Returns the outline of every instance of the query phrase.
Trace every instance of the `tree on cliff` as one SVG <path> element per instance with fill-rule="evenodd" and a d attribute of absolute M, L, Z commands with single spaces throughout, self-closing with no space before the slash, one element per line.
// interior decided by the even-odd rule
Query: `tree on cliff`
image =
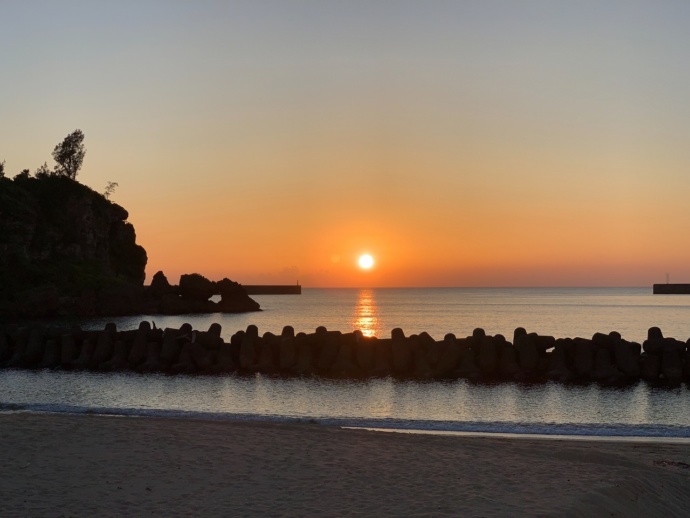
<path fill-rule="evenodd" d="M 57 165 L 55 169 L 56 174 L 75 179 L 78 172 L 82 165 L 86 150 L 83 143 L 84 139 L 84 135 L 82 131 L 77 129 L 66 137 L 63 141 L 54 148 L 52 155 Z"/>
<path fill-rule="evenodd" d="M 119 185 L 117 182 L 108 181 L 104 192 L 103 195 L 108 200 L 115 190 Z"/>
<path fill-rule="evenodd" d="M 37 169 L 34 174 L 35 177 L 38 178 L 46 177 L 51 175 L 51 172 L 47 164 L 48 163 L 43 162 L 45 163 Z"/>

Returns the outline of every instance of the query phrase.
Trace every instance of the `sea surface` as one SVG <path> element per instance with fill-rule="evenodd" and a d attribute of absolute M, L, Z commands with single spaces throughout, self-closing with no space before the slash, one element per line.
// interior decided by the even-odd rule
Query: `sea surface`
<path fill-rule="evenodd" d="M 611 437 L 690 437 L 690 391 L 685 384 L 676 388 L 655 387 L 643 382 L 624 388 L 605 388 L 597 385 L 573 386 L 554 383 L 527 385 L 514 383 L 474 384 L 464 380 L 437 382 L 396 381 L 390 378 L 338 382 L 319 378 L 276 378 L 264 376 L 174 376 L 151 374 L 4 370 L 0 372 L 0 411 L 13 411 L 109 414 L 127 416 L 168 416 L 224 420 L 308 421 L 330 425 L 409 430 Z M 78 320 L 83 329 L 99 329 L 112 320 L 120 330 L 135 329 L 142 320 L 154 321 L 158 327 L 177 327 L 188 321 L 196 329 L 207 329 L 213 322 L 221 323 L 226 341 L 235 332 L 255 323 L 261 332 L 279 333 L 284 325 L 292 325 L 296 331 L 312 332 L 319 325 L 343 331 L 360 329 L 366 334 L 387 337 L 393 328 L 400 327 L 408 334 L 426 331 L 438 340 L 451 331 L 459 337 L 470 335 L 475 327 L 483 327 L 488 334 L 502 334 L 512 341 L 513 330 L 520 325 L 529 331 L 561 337 L 589 337 L 596 332 L 619 331 L 626 339 L 642 343 L 650 326 L 659 326 L 665 334 L 684 341 L 690 337 L 690 295 L 651 295 L 651 288 L 557 288 L 469 289 L 441 288 L 427 289 L 303 289 L 302 295 L 254 295 L 264 311 L 258 313 L 169 316 L 145 316 Z M 63 320 L 44 322 L 62 326 L 75 323 Z"/>

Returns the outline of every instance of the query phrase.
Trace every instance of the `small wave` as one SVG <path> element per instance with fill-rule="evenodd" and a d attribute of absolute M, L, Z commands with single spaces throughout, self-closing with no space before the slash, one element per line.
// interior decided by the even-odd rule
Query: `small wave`
<path fill-rule="evenodd" d="M 610 437 L 673 438 L 690 438 L 690 427 L 678 425 L 627 424 L 621 423 L 545 423 L 413 420 L 398 419 L 340 418 L 321 416 L 310 417 L 306 416 L 272 415 L 244 413 L 203 412 L 165 409 L 90 407 L 56 404 L 21 404 L 0 402 L 0 412 L 24 412 L 81 415 L 85 414 L 126 417 L 148 417 L 192 419 L 199 420 L 292 423 L 313 423 L 328 426 L 390 430 L 432 432 L 458 432 L 478 434 L 536 435 L 545 436 Z"/>
<path fill-rule="evenodd" d="M 470 422 L 398 420 L 368 420 L 367 427 L 389 430 L 446 432 L 459 432 L 483 434 L 533 435 L 554 436 L 611 437 L 690 438 L 690 427 L 675 425 L 657 425 L 610 423 L 527 423 L 505 422 Z M 351 424 L 343 426 L 354 426 L 361 427 L 361 424 Z"/>

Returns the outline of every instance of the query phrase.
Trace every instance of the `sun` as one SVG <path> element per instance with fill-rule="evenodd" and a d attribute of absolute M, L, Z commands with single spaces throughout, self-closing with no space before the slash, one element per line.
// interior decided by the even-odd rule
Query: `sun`
<path fill-rule="evenodd" d="M 373 267 L 374 263 L 374 260 L 372 256 L 368 254 L 364 254 L 359 257 L 358 262 L 360 268 L 367 270 Z"/>

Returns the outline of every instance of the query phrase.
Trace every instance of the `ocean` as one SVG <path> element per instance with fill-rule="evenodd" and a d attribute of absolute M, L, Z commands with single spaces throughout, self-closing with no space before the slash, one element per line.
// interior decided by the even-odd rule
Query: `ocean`
<path fill-rule="evenodd" d="M 348 381 L 315 378 L 278 378 L 261 375 L 171 376 L 155 374 L 0 370 L 0 411 L 95 413 L 122 416 L 166 416 L 226 420 L 308 421 L 329 425 L 408 430 L 611 437 L 690 437 L 690 391 L 686 385 L 665 389 L 642 382 L 623 388 L 602 387 L 595 384 L 574 386 L 552 383 L 525 385 L 516 383 L 474 384 L 465 380 L 424 382 L 395 380 L 390 378 Z M 110 320 L 121 330 L 135 329 L 142 320 L 153 321 L 159 327 L 177 327 L 187 321 L 196 329 L 207 329 L 214 321 L 222 325 L 224 339 L 253 323 L 263 332 L 279 333 L 284 325 L 292 325 L 296 331 L 312 332 L 318 325 L 341 331 L 360 329 L 367 335 L 387 337 L 393 328 L 400 327 L 408 334 L 426 331 L 438 340 L 451 331 L 459 337 L 470 335 L 475 327 L 481 327 L 489 334 L 502 334 L 511 341 L 515 327 L 555 337 L 590 337 L 596 332 L 619 331 L 625 339 L 642 343 L 649 327 L 659 326 L 666 335 L 685 341 L 690 335 L 690 296 L 651 295 L 651 288 L 461 288 L 304 289 L 302 295 L 272 295 L 254 296 L 264 309 L 261 313 L 169 316 L 151 315 L 77 321 L 85 329 L 100 329 Z M 44 324 L 65 325 L 75 322 L 44 320 Z"/>

